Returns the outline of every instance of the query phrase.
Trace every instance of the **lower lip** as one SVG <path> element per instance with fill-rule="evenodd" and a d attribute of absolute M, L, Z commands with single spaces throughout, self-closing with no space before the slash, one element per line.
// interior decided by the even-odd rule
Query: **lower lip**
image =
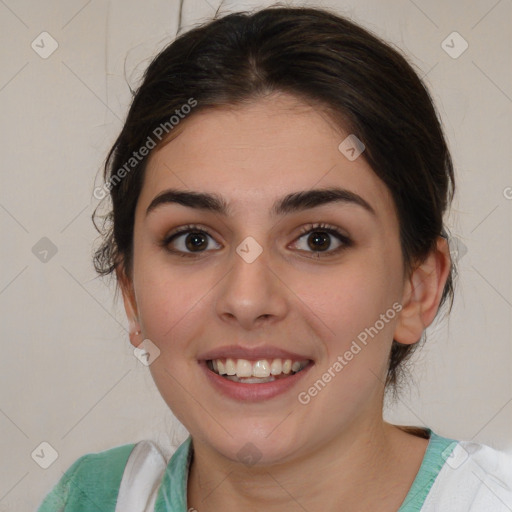
<path fill-rule="evenodd" d="M 313 363 L 309 363 L 306 367 L 299 372 L 289 377 L 277 379 L 271 382 L 250 384 L 244 383 L 234 382 L 219 375 L 210 370 L 207 366 L 206 361 L 200 361 L 199 364 L 214 387 L 224 395 L 236 400 L 245 401 L 260 401 L 270 399 L 289 390 L 302 379 L 313 365 Z"/>

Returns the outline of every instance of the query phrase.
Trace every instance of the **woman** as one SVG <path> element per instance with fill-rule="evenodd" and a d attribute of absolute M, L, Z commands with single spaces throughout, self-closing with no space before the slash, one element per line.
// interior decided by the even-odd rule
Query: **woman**
<path fill-rule="evenodd" d="M 38 510 L 167 511 L 271 510 L 492 511 L 512 510 L 512 464 L 509 457 L 486 446 L 444 438 L 427 429 L 391 425 L 382 419 L 384 391 L 398 392 L 403 365 L 453 290 L 453 272 L 443 218 L 454 192 L 453 168 L 442 130 L 427 90 L 405 59 L 395 50 L 360 27 L 324 9 L 272 7 L 252 14 L 231 14 L 182 34 L 149 65 L 123 128 L 107 159 L 104 188 L 94 191 L 98 199 L 109 193 L 113 204 L 104 241 L 94 260 L 100 274 L 116 273 L 130 326 L 130 340 L 150 371 L 163 398 L 191 435 L 168 462 L 150 441 L 121 446 L 77 459 Z"/>

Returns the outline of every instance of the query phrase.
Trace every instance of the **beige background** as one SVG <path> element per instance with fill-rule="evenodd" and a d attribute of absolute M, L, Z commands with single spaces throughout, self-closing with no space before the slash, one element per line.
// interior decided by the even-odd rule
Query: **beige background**
<path fill-rule="evenodd" d="M 91 193 L 107 152 L 121 128 L 130 100 L 128 84 L 134 85 L 152 56 L 175 36 L 178 19 L 178 0 L 47 1 L 1 0 L 0 5 L 0 97 L 2 130 L 0 220 L 2 232 L 0 290 L 2 356 L 0 360 L 0 511 L 33 510 L 78 456 L 146 438 L 158 441 L 167 452 L 187 435 L 183 427 L 178 426 L 155 388 L 149 370 L 135 358 L 126 334 L 126 323 L 120 303 L 115 304 L 113 286 L 96 278 L 91 265 L 92 244 L 96 236 L 89 217 L 97 203 Z M 441 113 L 456 165 L 458 190 L 449 224 L 458 240 L 460 275 L 455 306 L 449 321 L 435 322 L 428 342 L 415 359 L 414 378 L 407 393 L 386 414 L 387 419 L 405 424 L 430 426 L 439 434 L 459 439 L 471 439 L 512 452 L 511 263 L 512 177 L 511 170 L 512 68 L 510 64 L 512 3 L 508 0 L 451 1 L 401 0 L 301 2 L 334 7 L 404 50 L 426 80 Z M 185 27 L 212 15 L 220 0 L 185 0 L 182 19 Z M 59 456 L 48 469 L 42 469 L 30 455 L 44 441 L 56 450 Z M 58 49 L 44 60 L 30 45 L 45 30 L 58 42 Z M 455 60 L 442 49 L 442 42 L 456 30 L 470 46 Z M 58 251 L 44 263 L 37 256 L 38 240 L 48 237 Z M 225 2 L 224 12 L 263 2 Z"/>

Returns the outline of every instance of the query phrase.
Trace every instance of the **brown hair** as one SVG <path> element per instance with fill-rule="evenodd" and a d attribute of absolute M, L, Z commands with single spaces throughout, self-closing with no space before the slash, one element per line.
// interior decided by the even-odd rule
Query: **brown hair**
<path fill-rule="evenodd" d="M 353 133 L 365 144 L 364 158 L 390 190 L 398 214 L 402 252 L 407 272 L 436 246 L 437 237 L 444 236 L 443 215 L 454 194 L 454 175 L 451 159 L 438 117 L 427 89 L 411 66 L 399 52 L 360 26 L 326 9 L 274 6 L 251 13 L 234 13 L 212 20 L 181 35 L 159 53 L 147 68 L 140 86 L 136 92 L 123 128 L 106 159 L 104 177 L 109 187 L 112 209 L 106 216 L 100 232 L 105 238 L 93 257 L 97 273 L 111 274 L 122 261 L 128 274 L 131 266 L 135 207 L 142 187 L 147 156 L 127 167 L 133 153 L 146 144 L 158 126 L 169 125 L 170 117 L 193 99 L 198 103 L 189 115 L 208 108 L 237 105 L 277 92 L 289 93 L 321 107 L 340 127 Z M 396 390 L 404 363 L 419 343 L 405 346 L 393 340 L 386 383 Z M 441 299 L 442 305 L 448 296 L 453 300 L 453 265 Z M 127 172 L 119 179 L 123 165 Z"/>

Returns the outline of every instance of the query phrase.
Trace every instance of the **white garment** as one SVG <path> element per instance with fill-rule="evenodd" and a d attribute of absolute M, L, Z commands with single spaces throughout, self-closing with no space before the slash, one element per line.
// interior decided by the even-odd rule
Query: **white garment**
<path fill-rule="evenodd" d="M 498 451 L 488 446 L 472 442 L 459 441 L 441 469 L 422 507 L 420 512 L 512 512 L 512 455 Z"/>
<path fill-rule="evenodd" d="M 166 461 L 158 446 L 151 441 L 144 440 L 137 443 L 130 454 L 125 468 L 120 486 L 115 512 L 153 512 L 160 484 L 167 465 Z"/>

